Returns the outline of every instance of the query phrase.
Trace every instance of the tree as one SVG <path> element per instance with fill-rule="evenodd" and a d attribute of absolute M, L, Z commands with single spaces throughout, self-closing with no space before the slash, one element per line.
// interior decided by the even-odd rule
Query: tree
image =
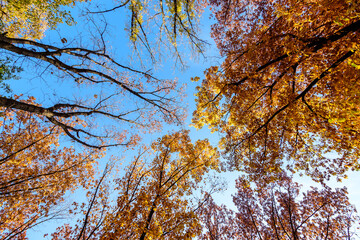
<path fill-rule="evenodd" d="M 0 36 L 0 46 L 4 55 L 9 57 L 15 61 L 27 66 L 24 71 L 28 71 L 33 75 L 38 74 L 43 83 L 46 87 L 45 91 L 49 94 L 53 86 L 53 97 L 46 107 L 41 107 L 39 103 L 29 104 L 21 100 L 17 100 L 5 94 L 0 97 L 0 107 L 17 109 L 41 116 L 54 125 L 60 127 L 72 140 L 89 147 L 99 148 L 116 145 L 130 145 L 136 143 L 139 138 L 139 130 L 150 131 L 158 130 L 164 122 L 169 123 L 180 123 L 185 114 L 175 100 L 178 90 L 176 81 L 168 79 L 159 79 L 155 77 L 148 71 L 142 71 L 120 63 L 109 55 L 104 38 L 104 31 L 100 32 L 97 40 L 91 48 L 81 47 L 76 42 L 61 38 L 61 43 L 55 45 L 47 44 L 27 38 L 16 38 L 11 36 L 21 35 L 22 29 L 16 29 L 11 32 L 4 32 Z M 69 92 L 73 91 L 73 96 L 69 97 L 68 92 L 58 91 L 56 83 L 57 79 L 66 84 Z M 82 122 L 82 124 L 69 125 L 64 122 L 70 119 L 73 123 Z M 108 119 L 117 120 L 115 122 Z M 100 125 L 97 129 L 96 124 Z"/>
<path fill-rule="evenodd" d="M 215 203 L 212 197 L 209 197 L 205 204 L 200 209 L 199 213 L 203 229 L 201 236 L 198 238 L 200 239 L 221 240 L 234 239 L 234 232 L 233 216 L 234 212 L 228 209 L 227 209 L 225 205 L 220 206 Z"/>
<path fill-rule="evenodd" d="M 93 150 L 89 151 L 85 150 L 81 153 L 76 152 L 74 147 L 67 147 L 63 146 L 59 149 L 59 140 L 62 133 L 60 128 L 56 126 L 46 126 L 42 125 L 43 119 L 25 112 L 1 108 L 1 113 L 2 117 L 0 123 L 1 128 L 0 139 L 1 150 L 0 153 L 0 223 L 0 239 L 25 239 L 27 229 L 28 229 L 50 218 L 54 217 L 55 206 L 64 200 L 65 194 L 80 187 L 88 188 L 93 180 L 94 174 L 94 159 L 101 157 L 101 152 L 97 150 Z M 35 98 L 25 101 L 29 104 L 34 104 Z"/>
<path fill-rule="evenodd" d="M 186 49 L 179 46 L 188 47 L 196 54 L 200 53 L 204 56 L 205 47 L 208 43 L 199 37 L 199 23 L 200 17 L 207 5 L 207 1 L 201 0 L 192 0 L 152 1 L 129 0 L 120 2 L 113 7 L 104 10 L 94 11 L 88 11 L 92 14 L 105 14 L 116 11 L 129 12 L 128 24 L 126 29 L 129 34 L 133 49 L 141 59 L 144 53 L 147 53 L 152 62 L 157 62 L 164 54 L 173 53 L 174 58 L 182 67 L 186 64 L 183 59 L 184 54 L 182 50 Z M 96 6 L 100 9 L 104 9 L 106 7 Z"/>
<path fill-rule="evenodd" d="M 124 176 L 115 180 L 115 189 L 118 196 L 114 206 L 110 207 L 106 199 L 107 195 L 101 193 L 99 184 L 90 200 L 89 206 L 84 215 L 84 220 L 73 229 L 66 225 L 53 235 L 54 239 L 185 239 L 190 239 L 202 232 L 196 210 L 208 196 L 200 191 L 207 178 L 206 174 L 210 169 L 218 170 L 219 156 L 216 149 L 211 146 L 207 140 L 200 140 L 192 145 L 187 131 L 164 136 L 152 144 L 150 149 L 141 152 L 126 169 Z M 199 200 L 194 199 L 193 195 L 196 190 L 200 196 Z M 148 160 L 150 152 L 154 154 L 151 161 Z M 104 208 L 100 206 L 105 202 Z"/>
<path fill-rule="evenodd" d="M 255 179 L 266 175 L 271 182 L 284 168 L 293 171 L 303 171 L 317 181 L 322 181 L 334 175 L 339 179 L 346 176 L 346 170 L 359 170 L 360 143 L 359 114 L 359 36 L 360 24 L 359 1 L 322 0 L 318 1 L 299 1 L 285 0 L 263 1 L 248 0 L 244 1 L 231 1 L 215 0 L 211 2 L 217 22 L 212 29 L 212 35 L 225 59 L 220 68 L 215 66 L 208 69 L 197 94 L 197 109 L 194 113 L 193 124 L 199 128 L 206 124 L 213 130 L 223 133 L 221 144 L 231 169 L 242 170 L 250 174 Z"/>
<path fill-rule="evenodd" d="M 250 182 L 243 177 L 239 178 L 236 183 L 237 192 L 233 197 L 233 201 L 238 211 L 230 211 L 224 206 L 218 206 L 212 201 L 208 201 L 206 206 L 202 210 L 202 218 L 203 224 L 206 230 L 201 239 L 275 239 L 279 240 L 286 239 L 352 239 L 354 234 L 353 230 L 354 224 L 358 222 L 359 218 L 355 215 L 356 211 L 348 200 L 346 188 L 331 190 L 328 186 L 322 189 L 312 188 L 300 195 L 301 186 L 286 175 L 282 175 L 280 180 L 266 185 Z"/>
<path fill-rule="evenodd" d="M 174 80 L 157 78 L 148 70 L 139 70 L 121 63 L 113 58 L 106 43 L 105 33 L 106 29 L 96 28 L 99 32 L 95 41 L 85 40 L 78 36 L 73 39 L 61 37 L 56 44 L 49 39 L 43 39 L 46 28 L 54 28 L 63 21 L 74 22 L 69 13 L 62 10 L 62 6 L 68 6 L 76 1 L 28 1 L 1 1 L 0 49 L 4 59 L 11 59 L 13 66 L 8 62 L 2 62 L 1 83 L 13 77 L 12 70 L 24 68 L 23 76 L 35 76 L 40 79 L 47 99 L 41 100 L 32 96 L 18 96 L 7 90 L 5 84 L 0 97 L 0 106 L 4 120 L 0 137 L 2 139 L 1 160 L 2 167 L 0 189 L 1 199 L 0 203 L 1 237 L 5 239 L 26 239 L 26 230 L 52 217 L 55 206 L 64 200 L 64 194 L 81 186 L 88 189 L 94 175 L 93 164 L 103 153 L 99 150 L 106 147 L 122 145 L 129 146 L 137 143 L 140 131 L 149 132 L 159 130 L 163 123 L 181 123 L 184 113 L 175 100 L 181 91 Z M 84 153 L 80 154 L 64 142 L 64 134 L 73 142 L 82 144 Z M 186 221 L 191 222 L 191 212 L 186 209 L 185 200 L 179 204 L 180 211 L 184 209 Z M 79 233 L 79 238 L 87 234 L 88 221 L 85 216 L 84 226 Z M 176 13 L 175 25 L 184 19 Z M 58 83 L 67 83 L 66 89 L 60 89 Z M 102 191 L 101 180 L 95 192 Z M 130 179 L 136 181 L 142 184 L 143 179 Z M 142 236 L 148 232 L 142 227 Z M 27 89 L 21 89 L 22 94 Z M 90 206 L 89 211 L 95 209 Z M 60 142 L 63 147 L 59 148 Z M 182 169 L 175 176 L 181 173 Z"/>
<path fill-rule="evenodd" d="M 0 30 L 2 33 L 6 33 L 11 37 L 20 37 L 28 39 L 39 39 L 43 38 L 45 32 L 48 28 L 55 29 L 58 24 L 65 22 L 69 25 L 75 23 L 68 11 L 60 9 L 63 7 L 75 5 L 75 3 L 84 0 L 54 0 L 50 1 L 32 0 L 19 0 L 15 1 L 11 0 L 1 1 L 0 19 Z"/>

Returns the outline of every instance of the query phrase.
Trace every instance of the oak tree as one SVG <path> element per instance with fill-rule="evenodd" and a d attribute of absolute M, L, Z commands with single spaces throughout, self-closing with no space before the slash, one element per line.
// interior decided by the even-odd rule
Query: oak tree
<path fill-rule="evenodd" d="M 225 59 L 221 67 L 215 66 L 206 70 L 205 77 L 197 92 L 197 109 L 194 113 L 193 124 L 198 127 L 208 125 L 211 130 L 221 132 L 223 137 L 220 143 L 224 151 L 231 169 L 242 170 L 250 174 L 254 179 L 267 176 L 271 182 L 282 170 L 301 171 L 320 182 L 333 176 L 343 178 L 347 170 L 358 170 L 360 153 L 359 122 L 360 117 L 359 100 L 359 70 L 360 22 L 359 1 L 326 0 L 314 1 L 277 0 L 269 1 L 245 0 L 210 0 L 217 22 L 212 29 L 212 35 Z"/>

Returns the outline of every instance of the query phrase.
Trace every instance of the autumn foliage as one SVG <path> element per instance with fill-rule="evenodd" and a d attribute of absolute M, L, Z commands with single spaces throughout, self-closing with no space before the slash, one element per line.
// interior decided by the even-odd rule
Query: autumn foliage
<path fill-rule="evenodd" d="M 322 181 L 334 176 L 338 178 L 344 177 L 347 170 L 359 170 L 359 125 L 360 114 L 359 103 L 359 39 L 360 21 L 359 2 L 338 0 L 304 1 L 281 0 L 269 1 L 231 1 L 211 1 L 217 21 L 212 30 L 212 35 L 225 60 L 220 67 L 215 66 L 206 70 L 205 75 L 197 94 L 197 109 L 194 114 L 193 123 L 198 127 L 208 125 L 211 130 L 221 132 L 223 137 L 220 143 L 228 160 L 230 169 L 242 170 L 257 178 L 268 175 L 270 182 L 280 172 L 286 169 L 292 171 L 301 171 L 317 181 Z"/>
<path fill-rule="evenodd" d="M 0 123 L 1 127 L 0 139 L 1 145 L 0 160 L 1 168 L 0 173 L 1 177 L 0 186 L 0 234 L 1 239 L 21 239 L 26 236 L 26 230 L 39 222 L 44 221 L 51 216 L 55 206 L 63 201 L 66 193 L 81 187 L 87 188 L 93 179 L 94 175 L 94 159 L 99 158 L 101 152 L 90 151 L 76 152 L 74 147 L 68 146 L 59 147 L 59 142 L 62 134 L 59 128 L 51 126 L 45 126 L 40 119 L 25 112 L 14 111 L 7 109 L 1 109 L 2 118 Z M 30 98 L 27 102 L 34 103 L 34 98 Z"/>
<path fill-rule="evenodd" d="M 359 0 L 229 0 L 115 1 L 113 8 L 105 8 L 106 4 L 72 0 L 26 0 L 0 2 L 0 49 L 4 57 L 0 63 L 0 239 L 27 239 L 29 230 L 42 223 L 64 216 L 63 224 L 45 237 L 55 239 L 139 239 L 260 239 L 350 239 L 355 236 L 359 220 L 355 208 L 350 204 L 346 187 L 333 189 L 326 185 L 329 178 L 344 179 L 349 170 L 359 170 L 360 144 L 360 4 Z M 184 65 L 180 45 L 186 42 L 195 52 L 204 53 L 206 42 L 199 38 L 199 17 L 208 4 L 216 21 L 211 33 L 224 60 L 222 64 L 208 68 L 197 89 L 193 126 L 200 128 L 207 127 L 220 134 L 219 151 L 206 140 L 191 141 L 189 130 L 183 130 L 164 135 L 149 145 L 136 146 L 144 135 L 163 130 L 164 123 L 182 125 L 187 113 L 181 101 L 184 94 L 176 79 L 157 78 L 151 67 L 144 68 L 143 63 L 155 63 L 169 50 L 175 61 Z M 145 50 L 146 61 L 131 65 L 121 57 L 112 55 L 106 16 L 121 11 L 129 14 L 126 27 L 133 50 L 141 59 L 141 51 Z M 63 21 L 69 25 L 76 23 L 67 9 L 80 2 L 86 6 L 82 12 L 83 25 L 93 26 L 90 36 L 80 35 L 70 39 L 57 32 L 59 38 L 44 38 L 46 29 L 56 29 Z M 223 170 L 239 174 L 233 199 L 236 210 L 216 203 L 211 194 L 224 188 L 217 174 Z M 28 74 L 27 79 L 34 77 L 36 92 L 44 92 L 44 99 L 13 94 L 10 82 Z M 322 187 L 303 188 L 297 181 L 305 173 Z M 108 164 L 99 162 L 104 174 L 97 174 L 96 166 L 109 148 L 113 152 Z M 76 202 L 67 202 L 67 196 L 80 189 L 86 193 Z M 133 159 L 127 156 L 137 151 Z M 15 88 L 22 93 L 27 90 Z"/>
<path fill-rule="evenodd" d="M 56 0 L 50 1 L 28 0 L 19 0 L 15 1 L 8 0 L 0 2 L 1 10 L 0 16 L 1 20 L 0 29 L 2 33 L 6 32 L 10 37 L 20 37 L 30 39 L 40 39 L 44 37 L 44 32 L 48 29 L 55 29 L 58 24 L 65 22 L 70 25 L 74 23 L 74 21 L 69 12 L 63 9 L 64 6 L 73 6 L 77 2 L 84 1 L 82 0 Z"/>
<path fill-rule="evenodd" d="M 115 192 L 118 196 L 113 206 L 98 207 L 110 196 L 95 197 L 90 201 L 86 216 L 74 229 L 66 225 L 53 235 L 54 239 L 81 239 L 85 238 L 98 239 L 192 239 L 201 233 L 201 227 L 198 209 L 207 200 L 207 196 L 201 190 L 209 187 L 203 184 L 211 179 L 207 174 L 211 169 L 219 171 L 219 155 L 216 148 L 212 147 L 207 140 L 199 140 L 193 144 L 186 131 L 164 136 L 152 144 L 150 149 L 146 149 L 136 156 L 130 165 L 125 168 L 125 173 L 123 177 L 115 179 Z M 197 190 L 200 199 L 196 200 L 192 196 Z M 88 215 L 92 221 L 86 221 Z"/>
<path fill-rule="evenodd" d="M 236 211 L 230 210 L 224 205 L 218 206 L 211 198 L 207 203 L 202 210 L 203 225 L 206 230 L 200 239 L 208 240 L 213 239 L 276 239 L 280 240 L 285 239 L 351 239 L 354 234 L 353 224 L 358 222 L 360 218 L 356 217 L 355 210 L 350 204 L 347 195 L 346 188 L 332 190 L 328 187 L 320 188 L 313 188 L 301 194 L 301 185 L 295 182 L 288 176 L 282 175 L 277 182 L 265 185 L 250 182 L 241 176 L 236 182 L 237 193 L 233 197 L 233 201 L 237 209 Z"/>

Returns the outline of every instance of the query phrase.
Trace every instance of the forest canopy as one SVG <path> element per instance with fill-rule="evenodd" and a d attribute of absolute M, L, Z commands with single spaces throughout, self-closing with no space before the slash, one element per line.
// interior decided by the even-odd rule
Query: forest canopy
<path fill-rule="evenodd" d="M 360 2 L 339 0 L 302 1 L 288 0 L 198 0 L 148 1 L 134 0 L 120 1 L 26 0 L 19 1 L 5 0 L 0 2 L 0 143 L 0 239 L 31 239 L 39 228 L 46 239 L 322 239 L 351 239 L 357 236 L 359 219 L 347 187 L 334 188 L 329 180 L 341 181 L 352 171 L 360 170 L 360 91 Z M 195 101 L 191 103 L 192 90 L 185 86 L 191 79 L 184 79 L 186 66 L 194 55 L 209 62 L 209 67 L 191 73 L 196 88 Z M 211 37 L 220 53 L 215 62 L 208 50 L 209 43 L 201 28 L 211 24 Z M 218 195 L 226 189 L 224 181 L 236 188 L 232 195 L 233 205 Z M 195 109 L 190 127 L 186 125 L 188 109 Z M 303 174 L 312 179 L 311 186 L 301 186 Z M 210 129 L 209 133 L 199 134 L 191 127 Z M 236 184 L 229 182 L 231 174 L 237 176 Z M 175 76 L 169 70 L 172 66 L 184 72 L 174 70 Z M 210 13 L 211 21 L 201 17 Z M 220 135 L 219 143 L 212 133 Z M 43 229 L 48 223 L 53 229 Z"/>

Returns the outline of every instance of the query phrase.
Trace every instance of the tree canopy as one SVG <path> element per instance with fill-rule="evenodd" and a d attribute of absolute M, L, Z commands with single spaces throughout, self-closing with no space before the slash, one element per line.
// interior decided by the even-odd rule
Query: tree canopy
<path fill-rule="evenodd" d="M 198 210 L 207 199 L 207 195 L 202 193 L 197 201 L 191 197 L 194 192 L 202 189 L 206 190 L 205 180 L 211 179 L 206 174 L 210 169 L 219 170 L 219 155 L 216 148 L 212 147 L 207 140 L 199 140 L 192 144 L 187 132 L 177 132 L 170 135 L 166 135 L 151 144 L 151 148 L 141 151 L 128 166 L 123 177 L 115 179 L 115 190 L 118 196 L 114 206 L 102 206 L 102 202 L 106 202 L 108 195 L 95 192 L 100 197 L 93 197 L 89 202 L 89 206 L 86 211 L 87 213 L 83 220 L 74 229 L 66 225 L 53 234 L 54 239 L 137 239 L 141 240 L 148 239 L 192 239 L 201 233 L 200 219 L 197 215 Z"/>
<path fill-rule="evenodd" d="M 223 205 L 218 207 L 211 199 L 202 210 L 204 214 L 202 215 L 204 224 L 206 230 L 200 239 L 276 239 L 280 240 L 285 239 L 351 239 L 354 235 L 354 230 L 351 226 L 360 220 L 354 214 L 356 210 L 351 205 L 348 200 L 346 188 L 333 190 L 328 187 L 321 189 L 313 188 L 300 195 L 301 185 L 295 182 L 288 176 L 282 175 L 278 181 L 264 186 L 260 184 L 253 184 L 247 180 L 241 177 L 236 181 L 237 193 L 233 195 L 233 201 L 237 209 L 236 211 L 230 210 Z"/>
<path fill-rule="evenodd" d="M 0 53 L 0 224 L 0 239 L 28 239 L 30 230 L 46 221 L 65 217 L 58 228 L 44 237 L 55 239 L 283 239 L 350 239 L 356 235 L 359 218 L 349 200 L 347 188 L 332 188 L 328 181 L 331 177 L 344 180 L 349 170 L 360 170 L 360 107 L 359 86 L 360 68 L 360 2 L 345 0 L 268 0 L 191 0 L 151 1 L 131 0 L 108 2 L 101 1 L 47 0 L 5 0 L 0 2 Z M 200 38 L 200 17 L 209 5 L 214 20 L 211 35 L 220 51 L 222 62 L 205 70 L 204 77 L 196 76 L 192 80 L 197 81 L 196 102 L 192 125 L 198 128 L 209 127 L 212 133 L 218 132 L 221 138 L 216 147 L 209 143 L 216 138 L 201 139 L 204 135 L 191 132 L 184 123 L 187 115 L 185 80 L 172 79 L 167 62 L 162 73 L 155 64 L 164 56 L 171 57 L 170 61 L 184 67 L 187 48 L 206 56 L 206 42 Z M 235 209 L 217 203 L 214 193 L 224 190 L 224 183 L 217 174 L 231 171 L 239 176 L 232 197 Z M 128 61 L 127 48 L 122 40 L 118 55 L 109 17 L 117 14 L 126 16 L 122 30 L 128 33 L 129 49 L 138 56 Z M 309 175 L 318 187 L 301 188 L 302 174 Z M 140 141 L 155 132 L 162 135 L 150 144 Z M 72 203 L 73 192 L 83 194 Z M 79 22 L 77 30 L 72 27 Z"/>
<path fill-rule="evenodd" d="M 55 206 L 63 201 L 67 191 L 73 191 L 81 186 L 88 188 L 94 177 L 94 160 L 101 157 L 101 151 L 85 151 L 81 153 L 77 153 L 73 147 L 60 147 L 59 135 L 63 134 L 58 126 L 48 127 L 43 125 L 41 117 L 31 115 L 30 113 L 18 111 L 9 111 L 2 108 L 2 112 L 0 139 L 1 150 L 0 155 L 0 163 L 1 167 L 0 174 L 1 178 L 0 185 L 0 219 L 1 223 L 0 230 L 0 237 L 3 239 L 23 239 L 26 235 L 26 230 L 32 227 L 40 222 L 53 217 L 57 215 Z M 33 103 L 35 99 L 33 98 L 26 100 L 29 104 Z"/>
<path fill-rule="evenodd" d="M 269 181 L 280 172 L 286 169 L 293 172 L 301 170 L 319 182 L 331 177 L 344 178 L 346 170 L 359 170 L 359 92 L 359 33 L 360 25 L 359 1 L 290 1 L 211 1 L 217 21 L 212 30 L 212 35 L 225 60 L 220 67 L 215 66 L 206 70 L 205 75 L 197 94 L 197 109 L 194 114 L 193 123 L 197 128 L 207 124 L 212 131 L 219 131 L 223 136 L 221 143 L 231 169 L 243 170 L 256 178 L 265 175 L 269 176 Z"/>

